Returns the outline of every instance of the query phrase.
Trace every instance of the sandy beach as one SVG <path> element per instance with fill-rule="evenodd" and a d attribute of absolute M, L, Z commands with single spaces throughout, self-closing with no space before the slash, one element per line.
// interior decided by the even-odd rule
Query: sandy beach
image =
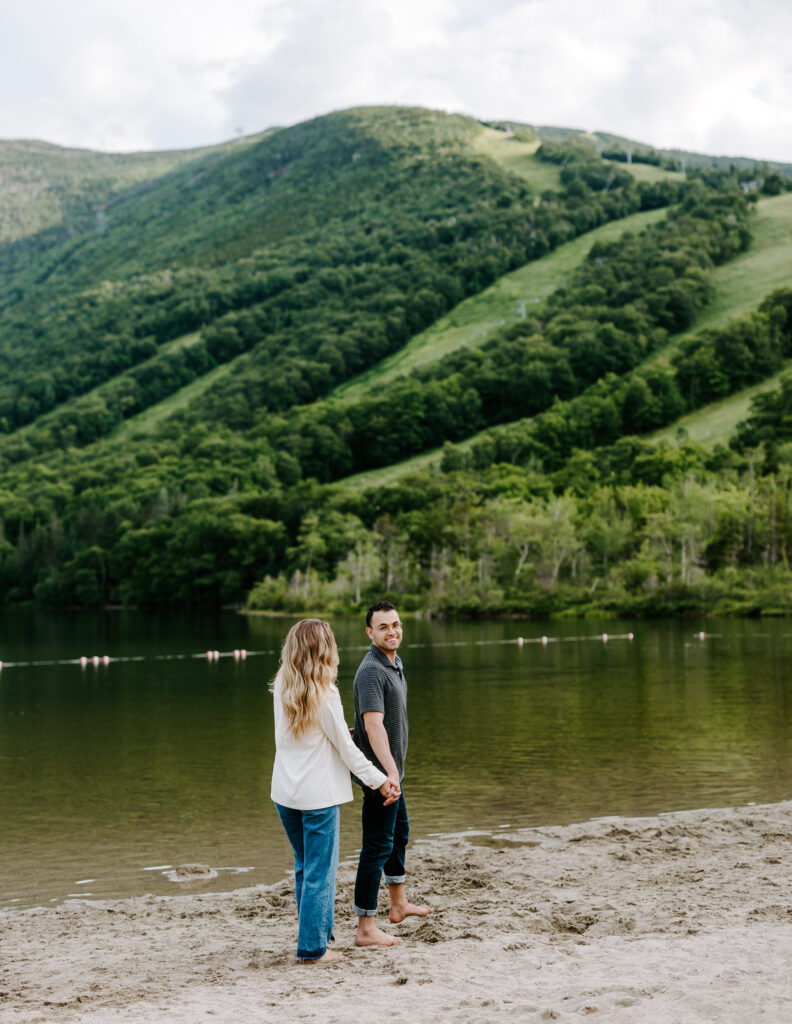
<path fill-rule="evenodd" d="M 404 939 L 397 949 L 355 949 L 350 911 L 353 865 L 341 865 L 336 913 L 336 947 L 346 955 L 340 964 L 306 967 L 294 962 L 296 923 L 291 881 L 222 894 L 194 894 L 79 903 L 10 913 L 0 918 L 0 1020 L 5 1024 L 48 1022 L 252 1022 L 453 1021 L 457 1022 L 581 1020 L 675 1024 L 691 1022 L 786 1022 L 792 1019 L 792 802 L 732 809 L 685 811 L 652 818 L 609 818 L 574 825 L 420 841 L 410 848 L 410 895 L 437 907 L 434 916 L 390 927 Z"/>

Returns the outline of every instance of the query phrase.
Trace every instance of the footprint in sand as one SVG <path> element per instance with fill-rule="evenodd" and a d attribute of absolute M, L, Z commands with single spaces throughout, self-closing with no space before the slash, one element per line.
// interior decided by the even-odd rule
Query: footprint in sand
<path fill-rule="evenodd" d="M 434 921 L 427 921 L 414 931 L 411 938 L 419 940 L 426 943 L 432 944 L 446 941 L 446 936 L 436 925 Z"/>

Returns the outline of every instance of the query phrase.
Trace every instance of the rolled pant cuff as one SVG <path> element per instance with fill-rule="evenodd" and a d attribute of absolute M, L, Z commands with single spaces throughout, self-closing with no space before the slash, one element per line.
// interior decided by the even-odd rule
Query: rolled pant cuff
<path fill-rule="evenodd" d="M 326 947 L 317 951 L 307 951 L 298 949 L 296 955 L 297 959 L 304 960 L 313 960 L 320 959 L 326 953 Z"/>
<path fill-rule="evenodd" d="M 386 884 L 405 884 L 406 875 L 392 876 L 384 875 L 383 877 Z"/>
<path fill-rule="evenodd" d="M 367 917 L 369 916 L 374 917 L 376 914 L 376 908 L 372 910 L 370 909 L 363 909 L 357 906 L 358 905 L 353 905 L 354 912 L 357 916 L 362 917 Z"/>

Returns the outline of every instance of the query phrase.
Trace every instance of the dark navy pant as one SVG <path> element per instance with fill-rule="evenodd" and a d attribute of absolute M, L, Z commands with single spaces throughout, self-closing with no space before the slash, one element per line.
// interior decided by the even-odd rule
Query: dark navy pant
<path fill-rule="evenodd" d="M 359 916 L 375 916 L 378 893 L 383 872 L 385 882 L 389 884 L 399 884 L 405 881 L 405 856 L 409 833 L 409 823 L 403 791 L 398 801 L 385 807 L 380 792 L 364 789 L 362 813 L 362 844 L 355 886 L 354 911 Z"/>

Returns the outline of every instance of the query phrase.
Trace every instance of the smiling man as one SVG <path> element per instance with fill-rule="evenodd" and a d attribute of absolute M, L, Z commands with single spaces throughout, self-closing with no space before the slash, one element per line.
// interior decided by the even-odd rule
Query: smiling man
<path fill-rule="evenodd" d="M 402 625 L 395 607 L 389 602 L 381 601 L 370 608 L 366 617 L 366 632 L 372 645 L 359 666 L 354 680 L 355 742 L 368 758 L 401 787 L 408 739 L 406 702 L 407 690 L 402 663 L 397 653 L 402 640 Z M 409 834 L 409 824 L 403 790 L 395 803 L 386 807 L 378 793 L 371 799 L 364 787 L 362 815 L 362 846 L 355 884 L 355 913 L 359 916 L 355 941 L 357 945 L 397 945 L 400 939 L 379 929 L 375 921 L 378 893 L 383 871 L 389 891 L 390 904 L 389 921 L 397 924 L 410 915 L 424 916 L 432 912 L 432 907 L 409 904 L 404 893 L 406 848 Z"/>

